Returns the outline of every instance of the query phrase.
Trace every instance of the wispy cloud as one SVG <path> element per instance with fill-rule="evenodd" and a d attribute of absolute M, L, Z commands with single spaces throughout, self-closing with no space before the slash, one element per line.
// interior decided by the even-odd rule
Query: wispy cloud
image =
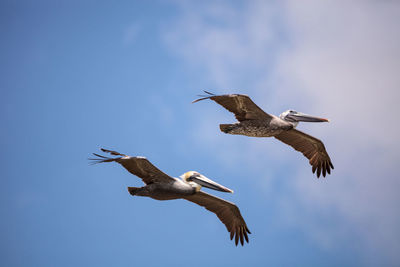
<path fill-rule="evenodd" d="M 280 29 L 272 25 L 278 24 L 277 6 L 273 4 L 257 5 L 246 5 L 242 8 L 228 6 L 221 2 L 204 5 L 194 5 L 181 2 L 182 16 L 175 21 L 170 30 L 166 32 L 165 39 L 172 50 L 182 56 L 191 64 L 205 68 L 213 82 L 222 87 L 228 87 L 237 84 L 236 77 L 232 77 L 232 73 L 243 74 L 237 76 L 242 78 L 255 72 L 261 73 L 260 66 L 267 67 L 265 63 L 272 61 L 278 48 L 276 42 Z"/>
<path fill-rule="evenodd" d="M 287 184 L 293 199 L 282 199 L 281 204 L 284 211 L 281 219 L 292 225 L 298 225 L 307 231 L 311 237 L 328 248 L 339 240 L 353 239 L 364 259 L 373 263 L 373 258 L 369 252 L 379 251 L 378 261 L 393 264 L 399 263 L 400 237 L 399 182 L 395 167 L 400 161 L 398 154 L 400 130 L 396 118 L 397 102 L 400 97 L 400 77 L 398 73 L 400 66 L 400 38 L 397 27 L 400 21 L 400 5 L 395 1 L 359 1 L 355 2 L 321 1 L 288 1 L 278 4 L 262 1 L 253 1 L 239 6 L 229 6 L 221 2 L 197 6 L 190 4 L 181 4 L 182 14 L 174 21 L 173 30 L 167 32 L 165 39 L 170 49 L 186 60 L 189 65 L 205 68 L 210 80 L 225 93 L 231 88 L 244 88 L 243 92 L 251 95 L 261 107 L 269 107 L 268 111 L 275 113 L 290 108 L 329 117 L 333 122 L 328 125 L 299 126 L 306 131 L 312 127 L 312 134 L 323 139 L 336 167 L 332 175 L 322 182 L 312 177 L 305 160 L 300 160 L 296 152 L 281 151 L 275 146 L 267 151 L 262 145 L 248 146 L 248 142 L 215 155 L 224 158 L 246 147 L 244 151 L 250 156 L 269 152 L 271 159 L 275 152 L 298 167 L 297 177 Z M 196 135 L 197 140 L 203 138 L 205 143 L 215 145 L 220 141 L 205 135 Z M 257 156 L 249 157 L 248 164 L 258 162 Z M 299 210 L 305 210 L 309 216 L 300 215 Z M 202 126 L 210 123 L 203 118 Z M 330 222 L 329 227 L 320 222 Z M 232 155 L 229 160 L 236 161 Z"/>

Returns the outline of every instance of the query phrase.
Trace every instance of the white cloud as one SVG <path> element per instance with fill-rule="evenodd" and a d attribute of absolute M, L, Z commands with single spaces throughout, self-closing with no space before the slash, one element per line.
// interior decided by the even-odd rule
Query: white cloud
<path fill-rule="evenodd" d="M 269 107 L 267 111 L 278 113 L 288 108 L 329 117 L 333 123 L 322 125 L 300 125 L 300 129 L 322 138 L 326 144 L 336 168 L 331 176 L 322 181 L 311 180 L 310 169 L 304 170 L 305 160 L 299 160 L 299 156 L 294 152 L 275 150 L 269 152 L 271 157 L 275 153 L 285 154 L 285 160 L 289 160 L 298 166 L 297 178 L 286 183 L 294 199 L 282 199 L 281 204 L 288 223 L 300 225 L 313 238 L 328 248 L 339 240 L 345 240 L 349 236 L 356 237 L 355 246 L 359 247 L 365 261 L 374 264 L 374 259 L 370 252 L 378 251 L 381 256 L 377 261 L 386 260 L 386 264 L 400 264 L 400 238 L 399 182 L 395 167 L 400 161 L 398 154 L 400 130 L 396 116 L 397 102 L 400 98 L 400 51 L 400 36 L 397 31 L 400 20 L 400 4 L 395 1 L 286 1 L 281 6 L 263 1 L 253 1 L 239 7 L 228 6 L 221 2 L 198 6 L 182 4 L 182 16 L 175 21 L 174 30 L 166 33 L 166 40 L 170 48 L 184 58 L 190 64 L 204 68 L 213 82 L 223 90 L 244 88 L 243 92 L 252 96 L 260 106 Z M 227 154 L 234 154 L 240 151 L 249 155 L 259 155 L 268 150 L 260 144 L 252 146 L 241 144 L 228 150 Z M 216 146 L 221 141 L 205 136 L 204 142 Z M 250 157 L 248 164 L 257 162 L 257 156 Z M 321 224 L 321 219 L 331 223 L 329 227 Z M 231 156 L 228 161 L 236 161 L 235 157 Z M 203 125 L 211 123 L 203 119 Z"/>
<path fill-rule="evenodd" d="M 395 166 L 399 160 L 398 151 L 400 147 L 397 139 L 400 135 L 399 128 L 393 120 L 396 113 L 396 103 L 400 96 L 399 90 L 400 78 L 395 71 L 400 69 L 400 38 L 394 25 L 399 22 L 400 7 L 397 3 L 367 2 L 357 2 L 340 5 L 336 2 L 312 2 L 312 9 L 293 1 L 287 4 L 289 26 L 294 42 L 293 49 L 286 52 L 276 74 L 287 77 L 311 98 L 313 110 L 322 110 L 330 116 L 335 125 L 325 134 L 327 143 L 336 163 L 335 176 L 329 177 L 336 180 L 327 187 L 318 187 L 306 178 L 297 180 L 296 189 L 302 195 L 298 198 L 307 206 L 333 206 L 342 217 L 342 223 L 350 222 L 354 225 L 347 230 L 362 236 L 357 242 L 371 251 L 378 251 L 391 257 L 392 263 L 400 261 L 397 252 L 400 248 L 399 235 L 400 212 L 396 205 L 400 200 L 397 191 L 400 184 Z M 335 239 L 335 232 L 323 231 L 323 226 L 314 226 L 326 236 L 331 235 L 330 240 Z M 365 256 L 369 260 L 373 260 L 368 252 Z"/>

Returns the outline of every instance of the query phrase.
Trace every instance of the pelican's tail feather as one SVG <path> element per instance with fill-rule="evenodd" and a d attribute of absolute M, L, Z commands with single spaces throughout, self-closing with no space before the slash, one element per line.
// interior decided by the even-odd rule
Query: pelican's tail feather
<path fill-rule="evenodd" d="M 128 187 L 128 189 L 129 193 L 133 196 L 137 194 L 136 193 L 142 188 L 136 187 Z"/>
<path fill-rule="evenodd" d="M 220 124 L 220 130 L 225 133 L 230 133 L 234 128 L 235 130 L 236 126 L 235 124 Z"/>

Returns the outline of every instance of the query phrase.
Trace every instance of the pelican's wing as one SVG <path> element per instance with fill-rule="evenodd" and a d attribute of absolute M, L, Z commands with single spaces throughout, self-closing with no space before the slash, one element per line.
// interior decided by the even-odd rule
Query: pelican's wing
<path fill-rule="evenodd" d="M 208 95 L 193 101 L 193 103 L 206 99 L 210 99 L 216 102 L 231 112 L 235 114 L 236 119 L 241 122 L 241 121 L 257 119 L 272 119 L 272 116 L 265 112 L 260 108 L 246 95 L 238 94 L 216 95 L 205 91 Z"/>
<path fill-rule="evenodd" d="M 330 174 L 331 168 L 334 169 L 334 167 L 324 145 L 320 140 L 302 132 L 294 129 L 288 131 L 284 131 L 278 135 L 275 136 L 277 139 L 291 146 L 296 150 L 302 152 L 304 156 L 308 158 L 309 162 L 312 166 L 313 173 L 317 172 L 317 177 L 319 177 L 322 170 L 322 174 L 325 178 L 326 173 Z"/>
<path fill-rule="evenodd" d="M 242 246 L 244 243 L 244 238 L 248 243 L 248 237 L 247 233 L 251 234 L 250 233 L 238 207 L 232 203 L 212 195 L 211 195 L 201 191 L 193 195 L 182 197 L 185 199 L 204 207 L 208 210 L 216 214 L 220 220 L 224 223 L 227 229 L 230 233 L 231 241 L 235 235 L 235 243 L 237 246 L 239 239 Z"/>
<path fill-rule="evenodd" d="M 106 157 L 93 153 L 93 154 L 99 158 L 92 158 L 94 164 L 95 163 L 112 162 L 116 162 L 120 163 L 123 167 L 131 173 L 141 178 L 144 183 L 148 184 L 156 182 L 163 183 L 167 183 L 173 181 L 173 178 L 163 172 L 156 167 L 149 161 L 144 157 L 133 157 L 122 154 L 115 151 L 105 150 L 107 149 L 100 149 L 104 152 L 109 153 L 113 155 L 120 156 L 115 158 Z"/>

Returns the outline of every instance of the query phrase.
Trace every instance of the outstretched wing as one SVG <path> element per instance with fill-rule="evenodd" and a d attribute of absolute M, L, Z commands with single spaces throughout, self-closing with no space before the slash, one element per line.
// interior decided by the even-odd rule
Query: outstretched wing
<path fill-rule="evenodd" d="M 230 233 L 230 239 L 232 240 L 235 235 L 235 244 L 237 245 L 240 238 L 240 242 L 243 247 L 244 242 L 244 238 L 248 243 L 248 237 L 247 233 L 251 234 L 237 206 L 232 203 L 217 197 L 211 195 L 201 191 L 193 195 L 183 197 L 185 199 L 192 202 L 204 207 L 208 210 L 216 214 L 223 224 L 224 223 L 227 229 Z"/>
<path fill-rule="evenodd" d="M 293 129 L 288 131 L 284 131 L 278 135 L 275 136 L 277 139 L 291 146 L 296 150 L 302 152 L 304 156 L 308 158 L 309 162 L 312 166 L 312 171 L 314 174 L 317 170 L 317 177 L 320 177 L 321 171 L 323 176 L 325 177 L 326 173 L 330 174 L 331 168 L 334 169 L 334 167 L 328 154 L 323 143 L 318 139 L 304 133 L 295 129 Z"/>
<path fill-rule="evenodd" d="M 193 101 L 192 103 L 207 99 L 210 99 L 216 102 L 231 112 L 235 114 L 236 119 L 241 122 L 241 121 L 259 119 L 272 119 L 272 116 L 265 112 L 254 103 L 247 95 L 237 94 L 216 95 L 205 91 L 208 95 Z"/>
<path fill-rule="evenodd" d="M 115 155 L 120 157 L 112 158 L 103 156 L 93 153 L 93 154 L 99 158 L 90 158 L 94 163 L 113 162 L 117 162 L 123 166 L 127 170 L 131 173 L 141 178 L 144 183 L 148 184 L 158 182 L 163 183 L 167 183 L 173 181 L 174 179 L 160 170 L 144 157 L 133 157 L 122 154 L 115 151 L 108 150 L 101 148 L 101 151 Z"/>

